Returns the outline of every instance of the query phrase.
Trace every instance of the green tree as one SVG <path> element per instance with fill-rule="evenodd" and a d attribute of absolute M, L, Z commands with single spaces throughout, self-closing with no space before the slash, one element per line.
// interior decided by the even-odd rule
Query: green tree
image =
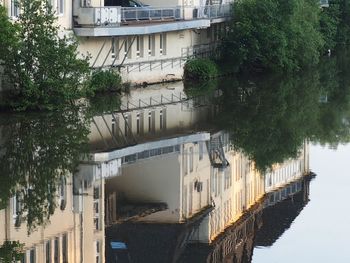
<path fill-rule="evenodd" d="M 80 59 L 77 49 L 77 41 L 71 37 L 59 37 L 59 29 L 56 22 L 56 18 L 48 1 L 42 0 L 23 0 L 21 3 L 21 13 L 16 23 L 19 41 L 19 45 L 14 47 L 13 58 L 6 60 L 6 66 L 12 73 L 12 80 L 15 85 L 16 91 L 12 98 L 12 106 L 20 110 L 31 109 L 49 109 L 56 108 L 60 105 L 80 97 L 82 93 L 81 82 L 87 78 L 89 72 L 88 57 Z"/>
<path fill-rule="evenodd" d="M 350 142 L 350 70 L 349 66 L 350 60 L 350 52 L 342 52 L 337 56 L 322 59 L 317 69 L 310 70 L 298 75 L 282 75 L 277 74 L 268 76 L 252 78 L 248 80 L 228 80 L 220 86 L 224 92 L 220 99 L 221 111 L 216 119 L 221 126 L 231 132 L 233 145 L 246 154 L 256 162 L 258 169 L 264 170 L 274 163 L 282 162 L 287 158 L 295 157 L 305 139 L 325 145 L 336 147 L 340 144 Z"/>
<path fill-rule="evenodd" d="M 319 31 L 319 2 L 315 0 L 268 0 L 264 1 L 254 0 L 239 0 L 234 2 L 234 8 L 233 19 L 230 24 L 226 37 L 224 39 L 225 58 L 235 62 L 237 69 L 284 71 L 298 70 L 303 67 L 315 64 L 317 63 L 323 44 L 322 36 Z"/>
<path fill-rule="evenodd" d="M 0 66 L 4 66 L 5 62 L 9 62 L 13 57 L 13 53 L 16 48 L 18 44 L 17 33 L 18 28 L 13 24 L 9 21 L 6 10 L 3 6 L 0 5 L 0 59 Z"/>
<path fill-rule="evenodd" d="M 232 134 L 232 142 L 235 147 L 242 151 L 255 161 L 258 169 L 263 171 L 274 163 L 282 162 L 287 158 L 295 157 L 297 155 L 299 148 L 308 136 L 311 129 L 314 125 L 318 114 L 317 107 L 314 106 L 318 104 L 318 88 L 319 78 L 317 74 L 312 74 L 307 76 L 301 77 L 286 78 L 285 76 L 270 76 L 247 81 L 240 81 L 235 83 L 231 80 L 224 90 L 221 104 L 222 110 L 217 119 L 220 124 Z"/>
<path fill-rule="evenodd" d="M 5 263 L 11 263 L 19 261 L 23 258 L 24 254 L 24 244 L 22 244 L 17 241 L 5 241 L 0 247 L 0 262 Z"/>
<path fill-rule="evenodd" d="M 338 30 L 340 23 L 340 8 L 339 4 L 334 2 L 335 1 L 330 1 L 329 7 L 327 8 L 323 8 L 320 17 L 320 30 L 323 36 L 325 43 L 325 48 L 333 50 L 337 44 L 337 40 Z"/>
<path fill-rule="evenodd" d="M 71 108 L 61 112 L 53 112 L 45 114 L 33 115 L 28 114 L 9 117 L 0 120 L 0 124 L 2 129 L 2 135 L 0 147 L 0 209 L 6 208 L 10 197 L 17 196 L 22 208 L 19 211 L 18 217 L 27 222 L 28 230 L 30 232 L 37 226 L 45 223 L 53 213 L 57 205 L 57 191 L 61 181 L 67 176 L 75 172 L 83 153 L 87 151 L 87 136 L 89 132 L 89 121 L 84 117 L 84 113 L 75 108 Z"/>

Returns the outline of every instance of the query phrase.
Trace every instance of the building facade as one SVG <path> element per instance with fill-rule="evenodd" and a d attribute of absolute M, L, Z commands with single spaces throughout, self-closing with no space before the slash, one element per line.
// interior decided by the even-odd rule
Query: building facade
<path fill-rule="evenodd" d="M 188 58 L 194 56 L 207 56 L 215 51 L 219 40 L 224 30 L 224 24 L 229 18 L 231 14 L 231 0 L 171 0 L 167 1 L 153 0 L 144 0 L 141 4 L 137 1 L 105 0 L 50 0 L 53 8 L 57 15 L 60 28 L 60 34 L 74 34 L 79 40 L 79 51 L 83 54 L 89 54 L 91 58 L 90 62 L 92 67 L 103 69 L 112 67 L 119 71 L 124 81 L 135 83 L 146 82 L 150 83 L 168 80 L 181 79 L 183 74 L 183 66 Z M 18 17 L 21 11 L 20 1 L 14 0 L 4 0 L 3 3 L 8 10 L 8 14 L 14 21 Z"/>

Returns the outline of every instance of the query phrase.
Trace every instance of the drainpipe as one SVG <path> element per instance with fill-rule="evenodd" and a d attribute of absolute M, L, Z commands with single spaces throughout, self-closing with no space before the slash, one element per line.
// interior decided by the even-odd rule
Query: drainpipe
<path fill-rule="evenodd" d="M 5 226 L 4 224 L 5 230 L 4 228 L 5 236 L 5 240 L 6 242 L 9 238 L 9 228 L 8 215 L 8 211 L 9 205 L 6 209 L 5 207 Z"/>

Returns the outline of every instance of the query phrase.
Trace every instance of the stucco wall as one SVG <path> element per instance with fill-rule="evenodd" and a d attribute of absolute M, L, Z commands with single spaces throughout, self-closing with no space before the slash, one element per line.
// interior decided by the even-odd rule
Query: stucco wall
<path fill-rule="evenodd" d="M 122 175 L 114 178 L 108 179 L 106 182 L 106 189 L 107 193 L 114 191 L 116 191 L 123 194 L 128 200 L 136 202 L 164 202 L 168 204 L 168 210 L 162 213 L 158 213 L 147 219 L 160 221 L 159 220 L 171 222 L 178 222 L 180 218 L 180 213 L 179 209 L 180 205 L 180 168 L 179 153 L 171 153 L 148 159 L 140 160 L 134 163 L 126 164 L 122 169 Z"/>

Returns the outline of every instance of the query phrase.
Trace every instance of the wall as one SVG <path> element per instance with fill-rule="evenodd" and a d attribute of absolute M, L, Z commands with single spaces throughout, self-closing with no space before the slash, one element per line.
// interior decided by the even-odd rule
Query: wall
<path fill-rule="evenodd" d="M 128 117 L 130 131 L 126 139 L 133 143 L 134 138 L 139 142 L 148 141 L 152 139 L 179 134 L 192 131 L 197 129 L 199 123 L 204 123 L 211 118 L 212 112 L 211 105 L 199 107 L 195 107 L 191 101 L 178 103 L 165 106 L 155 106 L 151 108 L 136 110 L 132 110 L 123 113 L 125 117 Z M 100 135 L 110 146 L 115 145 L 111 134 L 113 131 L 119 146 L 122 145 L 125 137 L 125 120 L 122 113 L 114 112 L 114 114 L 107 114 L 103 115 L 104 119 L 98 115 L 94 117 L 95 123 L 91 123 L 89 139 L 90 143 L 92 149 L 100 149 L 106 147 Z M 122 97 L 122 104 L 124 108 L 129 101 L 131 107 L 139 105 L 140 101 L 142 106 L 149 104 L 151 97 L 153 105 L 161 101 L 161 93 L 165 102 L 173 96 L 175 101 L 181 94 L 184 98 L 184 89 L 182 81 L 172 84 L 151 86 L 144 89 L 140 88 L 131 91 L 130 95 Z M 137 116 L 139 116 L 141 124 L 139 134 L 137 131 Z M 163 118 L 163 126 L 160 130 L 160 112 L 162 111 Z M 151 113 L 151 122 L 155 122 L 149 130 L 149 113 Z"/>
<path fill-rule="evenodd" d="M 106 191 L 107 195 L 112 192 L 116 191 L 124 196 L 129 200 L 134 202 L 145 203 L 149 202 L 154 203 L 164 202 L 168 204 L 168 211 L 156 213 L 147 218 L 143 218 L 143 220 L 156 221 L 161 220 L 164 222 L 178 222 L 180 219 L 180 213 L 179 209 L 180 205 L 180 156 L 177 152 L 148 159 L 140 160 L 134 163 L 128 164 L 122 167 L 122 175 L 117 177 L 106 180 Z"/>

